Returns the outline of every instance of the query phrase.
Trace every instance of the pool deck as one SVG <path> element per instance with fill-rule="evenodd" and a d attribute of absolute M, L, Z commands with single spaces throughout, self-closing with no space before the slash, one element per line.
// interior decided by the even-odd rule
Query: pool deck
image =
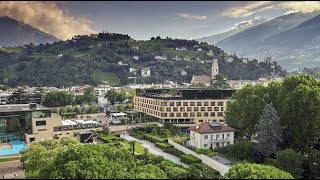
<path fill-rule="evenodd" d="M 12 148 L 11 144 L 9 143 L 0 143 L 0 150 L 3 149 L 8 149 Z"/>

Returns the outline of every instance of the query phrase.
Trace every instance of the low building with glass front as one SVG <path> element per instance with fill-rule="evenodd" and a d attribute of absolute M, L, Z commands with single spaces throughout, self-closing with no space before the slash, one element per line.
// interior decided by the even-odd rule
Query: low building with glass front
<path fill-rule="evenodd" d="M 223 90 L 212 89 L 208 88 L 191 88 L 187 89 L 178 88 L 174 89 L 136 89 L 136 95 L 134 98 L 134 110 L 142 112 L 159 120 L 160 123 L 164 123 L 169 122 L 175 124 L 179 126 L 191 126 L 204 122 L 224 122 L 224 118 L 226 109 L 226 105 L 228 100 L 236 90 L 227 89 Z"/>
<path fill-rule="evenodd" d="M 27 143 L 34 141 L 41 141 L 47 139 L 53 138 L 68 137 L 75 137 L 79 131 L 80 132 L 90 130 L 102 129 L 101 124 L 96 121 L 73 121 L 71 122 L 63 120 L 61 116 L 60 116 L 50 112 L 52 111 L 48 108 L 38 104 L 30 103 L 32 104 L 20 104 L 0 105 L 0 142 L 8 142 L 16 140 L 23 140 Z"/>

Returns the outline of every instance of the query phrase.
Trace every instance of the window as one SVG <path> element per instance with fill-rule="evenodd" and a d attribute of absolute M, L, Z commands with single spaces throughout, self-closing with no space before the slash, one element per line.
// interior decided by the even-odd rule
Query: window
<path fill-rule="evenodd" d="M 208 117 L 208 112 L 204 112 L 204 117 Z"/>
<path fill-rule="evenodd" d="M 202 102 L 197 102 L 197 106 L 201 106 L 202 104 Z"/>
<path fill-rule="evenodd" d="M 194 111 L 198 111 L 200 109 L 198 107 L 194 107 Z"/>
<path fill-rule="evenodd" d="M 219 122 L 223 122 L 222 118 L 221 120 L 220 118 Z"/>
<path fill-rule="evenodd" d="M 214 107 L 214 111 L 219 111 L 219 107 Z"/>
<path fill-rule="evenodd" d="M 230 133 L 227 133 L 227 137 L 230 137 Z"/>
<path fill-rule="evenodd" d="M 191 112 L 190 115 L 190 117 L 194 117 L 195 115 L 195 113 Z"/>
<path fill-rule="evenodd" d="M 162 117 L 167 117 L 167 113 L 161 113 L 162 115 Z"/>
<path fill-rule="evenodd" d="M 167 107 L 166 110 L 167 112 L 171 112 L 171 108 L 169 107 Z"/>
<path fill-rule="evenodd" d="M 67 133 L 65 134 L 69 135 L 69 133 Z"/>
<path fill-rule="evenodd" d="M 183 113 L 183 117 L 188 117 L 188 113 Z"/>
<path fill-rule="evenodd" d="M 223 102 L 218 102 L 217 105 L 219 106 L 223 106 Z"/>
<path fill-rule="evenodd" d="M 223 116 L 223 112 L 217 112 L 217 116 L 221 116 L 219 117 Z"/>
<path fill-rule="evenodd" d="M 38 129 L 38 131 L 46 131 L 48 129 Z"/>
<path fill-rule="evenodd" d="M 220 138 L 219 137 L 219 134 L 216 134 L 216 139 Z"/>
<path fill-rule="evenodd" d="M 224 111 L 224 107 L 221 107 L 221 111 Z"/>
<path fill-rule="evenodd" d="M 197 117 L 201 117 L 201 112 L 197 112 Z"/>
<path fill-rule="evenodd" d="M 203 122 L 203 120 L 199 120 L 199 122 Z"/>
<path fill-rule="evenodd" d="M 215 102 L 211 102 L 210 104 L 211 106 L 215 106 Z"/>
<path fill-rule="evenodd" d="M 208 139 L 208 135 L 206 135 L 205 134 L 204 139 Z"/>
<path fill-rule="evenodd" d="M 208 106 L 210 104 L 208 102 L 204 102 L 204 106 Z"/>
<path fill-rule="evenodd" d="M 208 111 L 212 111 L 212 107 L 208 107 L 207 109 Z"/>
<path fill-rule="evenodd" d="M 176 102 L 176 106 L 181 106 L 181 102 Z"/>
<path fill-rule="evenodd" d="M 190 102 L 190 106 L 195 106 L 195 102 Z"/>
<path fill-rule="evenodd" d="M 167 102 L 162 102 L 161 105 L 163 106 L 167 106 Z"/>
<path fill-rule="evenodd" d="M 180 111 L 183 111 L 181 112 L 185 111 L 185 108 L 184 107 L 180 107 Z"/>
<path fill-rule="evenodd" d="M 208 145 L 209 144 L 204 144 L 204 147 L 207 147 Z"/>
<path fill-rule="evenodd" d="M 176 117 L 181 117 L 181 113 L 176 113 Z"/>
<path fill-rule="evenodd" d="M 36 121 L 36 126 L 45 126 L 46 125 L 46 121 L 45 120 L 43 121 Z"/>
<path fill-rule="evenodd" d="M 170 102 L 169 105 L 170 106 L 174 106 L 174 102 Z"/>
<path fill-rule="evenodd" d="M 216 143 L 216 146 L 219 147 L 220 147 L 219 143 Z"/>
<path fill-rule="evenodd" d="M 63 134 L 58 134 L 61 135 Z"/>
<path fill-rule="evenodd" d="M 174 113 L 170 113 L 170 117 L 174 117 Z"/>
<path fill-rule="evenodd" d="M 178 107 L 173 107 L 173 112 L 177 112 L 178 111 Z"/>
<path fill-rule="evenodd" d="M 215 116 L 215 112 L 211 112 L 210 115 L 214 117 Z"/>
<path fill-rule="evenodd" d="M 188 102 L 183 102 L 183 106 L 188 106 Z"/>
<path fill-rule="evenodd" d="M 189 112 L 192 111 L 192 107 L 187 107 L 187 111 Z"/>
<path fill-rule="evenodd" d="M 201 111 L 205 111 L 205 107 L 201 107 Z"/>

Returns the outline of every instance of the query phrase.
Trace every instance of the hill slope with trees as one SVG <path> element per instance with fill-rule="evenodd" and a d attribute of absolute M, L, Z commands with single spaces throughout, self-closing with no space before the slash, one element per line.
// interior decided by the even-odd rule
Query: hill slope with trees
<path fill-rule="evenodd" d="M 136 41 L 127 35 L 112 33 L 101 33 L 94 35 L 76 36 L 70 40 L 56 42 L 52 44 L 42 44 L 35 46 L 31 44 L 23 46 L 4 48 L 0 48 L 0 84 L 5 84 L 11 86 L 23 85 L 27 84 L 33 86 L 41 85 L 44 86 L 65 86 L 86 84 L 95 85 L 103 80 L 107 81 L 112 85 L 124 85 L 130 83 L 134 83 L 135 79 L 130 77 L 136 77 L 136 83 L 160 83 L 166 80 L 171 80 L 179 83 L 186 82 L 190 82 L 193 75 L 210 75 L 211 69 L 211 63 L 213 59 L 217 59 L 220 67 L 220 73 L 225 75 L 230 79 L 255 79 L 262 77 L 269 76 L 275 70 L 276 74 L 281 75 L 285 74 L 281 67 L 274 61 L 274 68 L 270 65 L 254 60 L 244 63 L 243 59 L 234 55 L 230 56 L 218 47 L 204 43 L 200 43 L 194 40 L 189 40 L 154 37 L 146 41 Z M 141 77 L 141 68 L 145 67 L 149 67 L 151 71 L 150 77 Z M 130 68 L 135 70 L 137 72 L 130 72 Z M 182 72 L 187 72 L 187 75 L 182 75 Z"/>

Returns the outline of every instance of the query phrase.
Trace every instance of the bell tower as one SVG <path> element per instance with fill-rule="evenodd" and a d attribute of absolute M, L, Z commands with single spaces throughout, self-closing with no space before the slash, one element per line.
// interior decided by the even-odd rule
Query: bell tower
<path fill-rule="evenodd" d="M 219 73 L 219 68 L 217 59 L 215 59 L 212 61 L 211 74 L 211 79 L 214 80 L 216 75 L 220 74 Z"/>

